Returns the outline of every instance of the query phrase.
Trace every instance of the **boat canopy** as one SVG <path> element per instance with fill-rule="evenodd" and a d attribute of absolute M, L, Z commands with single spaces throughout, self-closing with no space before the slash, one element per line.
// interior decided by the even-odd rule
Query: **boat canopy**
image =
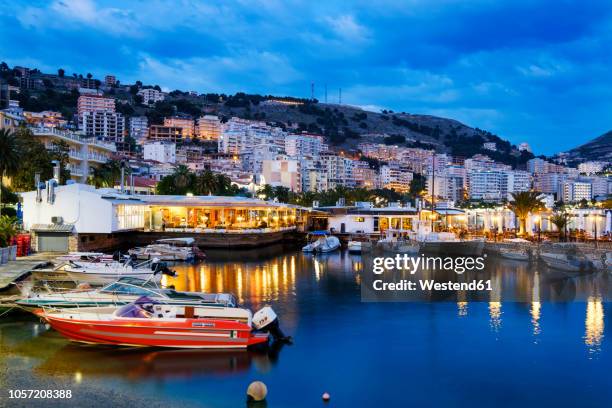
<path fill-rule="evenodd" d="M 329 232 L 328 232 L 324 230 L 321 230 L 317 231 L 313 231 L 309 233 L 310 235 L 319 236 L 324 236 L 329 235 Z"/>

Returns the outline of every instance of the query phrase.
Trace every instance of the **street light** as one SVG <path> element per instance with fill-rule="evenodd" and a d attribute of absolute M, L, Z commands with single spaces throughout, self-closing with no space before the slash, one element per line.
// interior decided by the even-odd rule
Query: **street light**
<path fill-rule="evenodd" d="M 537 239 L 538 244 L 541 240 L 541 216 L 537 215 L 535 216 L 535 220 L 537 224 L 537 234 L 538 232 Z"/>

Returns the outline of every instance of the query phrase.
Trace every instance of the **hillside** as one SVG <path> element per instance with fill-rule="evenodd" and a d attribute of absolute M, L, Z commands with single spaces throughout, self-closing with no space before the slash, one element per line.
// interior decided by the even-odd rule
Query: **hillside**
<path fill-rule="evenodd" d="M 151 123 L 162 123 L 164 117 L 179 114 L 197 117 L 203 113 L 219 115 L 224 121 L 233 116 L 262 121 L 283 127 L 292 132 L 307 132 L 324 135 L 334 149 L 356 150 L 358 143 L 371 142 L 432 149 L 461 157 L 469 157 L 478 153 L 486 154 L 498 161 L 516 166 L 520 166 L 533 156 L 530 152 L 519 152 L 515 146 L 495 135 L 483 130 L 471 127 L 452 119 L 384 110 L 378 113 L 366 111 L 354 106 L 318 103 L 318 101 L 291 97 L 266 96 L 241 93 L 230 95 L 209 93 L 199 94 L 177 90 L 170 92 L 165 100 L 152 106 L 143 106 L 137 95 L 138 89 L 159 86 L 143 85 L 139 80 L 134 84 L 127 85 L 118 83 L 110 87 L 104 85 L 90 74 L 69 76 L 58 70 L 58 75 L 43 73 L 35 69 L 28 71 L 27 81 L 19 69 L 10 69 L 4 62 L 0 67 L 0 79 L 11 85 L 20 86 L 21 90 L 15 97 L 24 109 L 33 111 L 52 110 L 59 111 L 70 120 L 75 113 L 79 87 L 95 87 L 104 91 L 105 96 L 116 98 L 117 110 L 128 117 L 134 115 L 146 115 Z M 497 151 L 484 150 L 483 142 L 496 142 Z"/>
<path fill-rule="evenodd" d="M 568 161 L 575 163 L 587 161 L 603 161 L 612 162 L 612 131 L 608 131 L 608 132 L 584 144 L 569 151 L 569 156 Z"/>

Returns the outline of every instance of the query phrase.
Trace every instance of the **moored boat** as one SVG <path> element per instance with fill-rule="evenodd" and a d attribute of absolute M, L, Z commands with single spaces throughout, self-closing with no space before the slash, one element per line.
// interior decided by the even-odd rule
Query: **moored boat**
<path fill-rule="evenodd" d="M 285 339 L 279 329 L 277 316 L 270 307 L 264 307 L 253 315 L 249 309 L 241 308 L 171 305 L 161 304 L 146 297 L 141 297 L 137 301 L 120 307 L 67 309 L 59 311 L 42 311 L 37 313 L 58 332 L 72 341 L 95 344 L 183 348 L 244 348 L 268 342 L 270 335 L 279 340 Z"/>
<path fill-rule="evenodd" d="M 27 298 L 17 300 L 16 304 L 23 309 L 31 311 L 46 307 L 58 308 L 119 306 L 133 302 L 143 295 L 161 303 L 166 304 L 200 305 L 230 307 L 235 307 L 237 302 L 234 296 L 228 293 L 215 293 L 207 294 L 196 292 L 181 292 L 170 289 L 159 288 L 154 282 L 135 278 L 125 277 L 98 289 L 82 289 L 63 291 L 51 291 L 31 293 Z"/>
<path fill-rule="evenodd" d="M 501 248 L 498 253 L 500 257 L 507 259 L 521 261 L 530 261 L 530 253 L 526 249 L 520 248 Z"/>
<path fill-rule="evenodd" d="M 372 242 L 369 236 L 365 234 L 353 234 L 350 238 L 347 246 L 349 253 L 363 253 L 372 251 L 373 246 Z"/>
<path fill-rule="evenodd" d="M 392 231 L 386 231 L 384 239 L 383 237 L 377 242 L 376 247 L 381 250 L 385 252 L 414 255 L 419 253 L 420 247 L 419 243 L 405 239 L 406 238 L 395 236 Z"/>
<path fill-rule="evenodd" d="M 137 247 L 127 251 L 130 255 L 134 256 L 138 259 L 145 260 L 156 258 L 163 261 L 191 261 L 204 259 L 205 255 L 195 244 L 195 238 L 186 237 L 184 238 L 172 238 L 156 240 L 153 244 L 148 245 L 144 247 Z"/>
<path fill-rule="evenodd" d="M 569 272 L 576 272 L 587 271 L 593 269 L 593 266 L 591 262 L 585 258 L 579 257 L 570 253 L 562 253 L 540 252 L 539 258 L 549 267 Z"/>
<path fill-rule="evenodd" d="M 324 231 L 316 231 L 308 234 L 308 239 L 309 243 L 302 248 L 303 252 L 326 253 L 334 251 L 340 248 L 340 242 L 338 238 L 329 234 L 328 232 Z"/>

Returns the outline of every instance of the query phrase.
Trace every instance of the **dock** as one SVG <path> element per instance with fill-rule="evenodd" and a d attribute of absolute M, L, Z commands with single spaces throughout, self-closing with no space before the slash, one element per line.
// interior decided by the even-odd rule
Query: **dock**
<path fill-rule="evenodd" d="M 0 266 L 0 292 L 8 289 L 13 282 L 18 282 L 21 280 L 26 278 L 30 273 L 32 269 L 53 259 L 59 255 L 58 253 L 40 253 L 18 258 L 17 260 L 9 262 Z"/>

